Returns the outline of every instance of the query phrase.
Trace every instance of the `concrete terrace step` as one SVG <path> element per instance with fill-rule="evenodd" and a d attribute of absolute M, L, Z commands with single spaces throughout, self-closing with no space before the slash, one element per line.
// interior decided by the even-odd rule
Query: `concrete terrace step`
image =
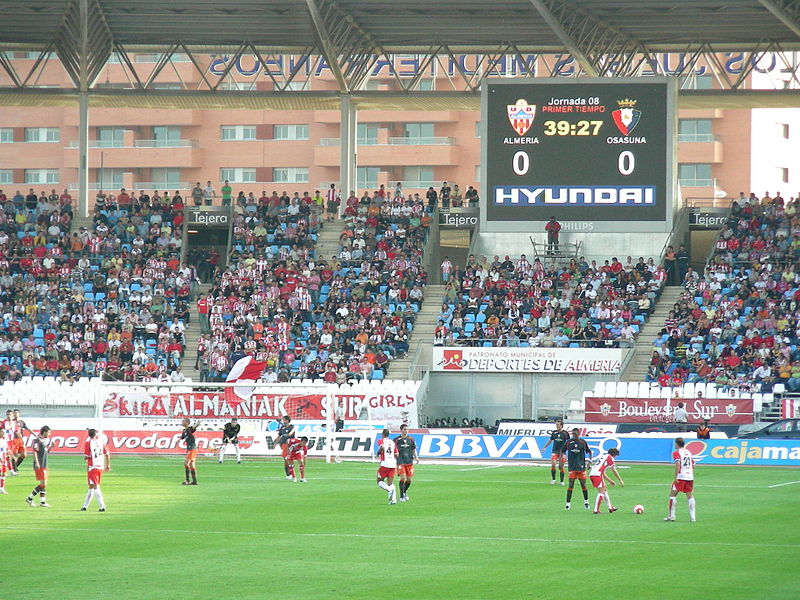
<path fill-rule="evenodd" d="M 445 285 L 428 285 L 425 289 L 425 298 L 415 320 L 414 328 L 409 341 L 409 351 L 405 358 L 395 360 L 390 363 L 387 374 L 388 378 L 409 379 L 409 369 L 412 365 L 412 361 L 420 347 L 423 347 L 419 357 L 419 365 L 429 365 L 432 357 L 432 350 L 433 334 L 438 321 L 438 315 L 441 308 L 441 301 L 445 291 Z"/>
<path fill-rule="evenodd" d="M 682 286 L 666 286 L 663 291 L 647 322 L 641 329 L 633 350 L 634 354 L 625 371 L 620 377 L 620 381 L 644 381 L 649 365 L 652 352 L 652 340 L 658 336 L 673 305 L 679 298 L 684 290 Z"/>

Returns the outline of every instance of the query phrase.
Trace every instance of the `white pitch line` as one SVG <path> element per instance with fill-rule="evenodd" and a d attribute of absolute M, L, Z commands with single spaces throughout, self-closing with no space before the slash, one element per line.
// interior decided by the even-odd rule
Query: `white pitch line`
<path fill-rule="evenodd" d="M 680 541 L 658 540 L 624 540 L 614 539 L 613 544 L 631 544 L 679 546 L 710 546 L 800 549 L 800 544 L 785 544 L 715 541 Z M 248 531 L 155 529 L 103 528 L 102 532 L 151 535 L 155 533 L 174 535 L 193 534 L 247 536 L 270 536 L 283 535 L 285 532 L 263 531 Z M 413 540 L 499 542 L 541 543 L 552 544 L 553 537 L 543 538 L 472 536 L 422 535 L 395 533 L 393 537 Z M 302 533 L 292 532 L 291 536 L 302 537 L 358 538 L 384 540 L 386 535 L 380 534 L 336 533 L 318 532 Z M 97 528 L 56 527 L 58 528 L 0 526 L 0 530 L 11 531 L 46 531 L 52 533 L 63 531 L 98 533 Z M 608 544 L 610 540 L 564 539 L 559 537 L 559 541 L 566 543 Z"/>
<path fill-rule="evenodd" d="M 792 481 L 768 486 L 769 489 L 774 488 L 776 488 L 790 485 L 795 484 L 800 484 L 800 480 L 796 481 Z"/>
<path fill-rule="evenodd" d="M 460 471 L 474 471 L 479 470 L 492 469 L 502 467 L 506 465 L 490 465 L 488 466 L 475 467 L 460 469 L 457 470 Z"/>

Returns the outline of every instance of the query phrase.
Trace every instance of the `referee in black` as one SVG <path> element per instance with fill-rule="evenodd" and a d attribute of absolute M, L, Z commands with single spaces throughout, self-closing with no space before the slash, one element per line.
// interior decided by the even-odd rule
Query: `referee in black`
<path fill-rule="evenodd" d="M 232 418 L 230 422 L 226 423 L 223 428 L 223 432 L 222 443 L 220 449 L 218 463 L 223 464 L 224 456 L 228 443 L 232 444 L 235 450 L 237 463 L 241 463 L 241 459 L 238 436 L 240 428 L 236 418 Z"/>

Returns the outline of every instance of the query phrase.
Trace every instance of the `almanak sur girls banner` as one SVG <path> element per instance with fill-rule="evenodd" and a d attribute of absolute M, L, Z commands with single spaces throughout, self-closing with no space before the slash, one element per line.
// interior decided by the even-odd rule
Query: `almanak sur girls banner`
<path fill-rule="evenodd" d="M 166 388 L 103 388 L 103 414 L 104 418 L 125 417 L 147 417 L 167 419 L 228 419 L 234 417 L 239 419 L 274 420 L 286 415 L 296 419 L 324 421 L 337 418 L 346 420 L 363 419 L 385 423 L 391 427 L 398 427 L 404 423 L 413 428 L 419 427 L 417 403 L 419 382 L 386 380 L 382 382 L 347 385 L 301 385 L 283 384 L 267 388 L 268 393 L 254 393 L 250 398 L 242 399 L 225 393 L 224 389 L 209 391 L 170 391 Z"/>
<path fill-rule="evenodd" d="M 443 347 L 435 346 L 433 350 L 432 370 L 446 372 L 475 372 L 518 373 L 523 372 L 565 374 L 616 374 L 620 372 L 623 351 L 619 348 L 559 348 L 491 347 Z"/>

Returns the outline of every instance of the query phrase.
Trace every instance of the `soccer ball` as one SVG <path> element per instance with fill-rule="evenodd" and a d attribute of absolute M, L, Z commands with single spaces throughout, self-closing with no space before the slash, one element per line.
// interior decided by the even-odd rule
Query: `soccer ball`
<path fill-rule="evenodd" d="M 644 507 L 640 504 L 638 504 L 634 506 L 633 511 L 636 514 L 643 514 L 644 512 Z"/>

